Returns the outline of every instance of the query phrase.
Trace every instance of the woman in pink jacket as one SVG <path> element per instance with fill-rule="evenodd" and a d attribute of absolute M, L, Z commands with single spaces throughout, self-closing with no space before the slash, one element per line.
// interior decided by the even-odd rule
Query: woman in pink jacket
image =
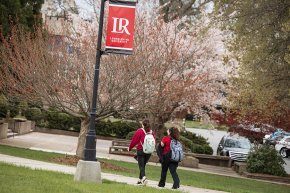
<path fill-rule="evenodd" d="M 136 131 L 128 148 L 129 151 L 137 145 L 136 150 L 137 148 L 137 159 L 140 172 L 139 175 L 139 179 L 137 183 L 137 184 L 141 184 L 146 185 L 148 181 L 147 180 L 145 173 L 145 167 L 151 155 L 152 154 L 147 154 L 143 152 L 143 148 L 144 140 L 146 134 L 144 133 L 151 133 L 156 141 L 156 138 L 154 132 L 151 130 L 149 120 L 144 120 L 142 123 L 142 128 L 140 128 Z"/>

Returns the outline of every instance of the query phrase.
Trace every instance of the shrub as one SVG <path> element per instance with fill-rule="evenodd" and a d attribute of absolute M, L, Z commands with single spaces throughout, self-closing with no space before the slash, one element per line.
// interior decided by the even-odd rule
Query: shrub
<path fill-rule="evenodd" d="M 31 120 L 37 122 L 41 122 L 41 120 L 43 117 L 43 115 L 41 109 L 40 109 L 36 107 L 31 107 L 33 108 L 29 108 L 23 113 L 25 113 L 25 117 L 29 120 Z"/>
<path fill-rule="evenodd" d="M 0 117 L 6 117 L 6 115 L 9 105 L 9 103 L 7 99 L 4 95 L 1 94 L 0 97 Z"/>
<path fill-rule="evenodd" d="M 195 153 L 204 154 L 204 149 L 202 145 L 196 144 L 192 144 L 191 149 L 192 152 Z"/>
<path fill-rule="evenodd" d="M 129 133 L 133 131 L 137 131 L 135 130 L 140 127 L 139 123 L 128 121 L 118 121 L 114 122 L 108 121 L 99 121 L 96 125 L 96 134 L 98 135 L 107 136 L 125 139 L 126 138 L 127 138 Z"/>
<path fill-rule="evenodd" d="M 106 136 L 111 136 L 112 131 L 111 130 L 111 121 L 98 121 L 96 124 L 96 133 L 97 135 Z"/>
<path fill-rule="evenodd" d="M 122 121 L 118 122 L 113 122 L 112 125 L 113 128 L 112 128 L 115 134 L 118 138 L 122 138 L 125 139 L 128 133 L 132 132 L 130 131 L 135 131 L 140 127 L 139 123 L 126 121 Z"/>
<path fill-rule="evenodd" d="M 193 133 L 185 131 L 186 132 L 181 132 L 180 140 L 183 145 L 184 145 L 185 151 L 190 151 L 193 153 L 207 154 L 212 155 L 213 151 L 213 150 L 209 145 L 209 144 L 205 138 L 199 135 L 199 136 Z"/>
<path fill-rule="evenodd" d="M 190 140 L 195 144 L 203 145 L 207 144 L 207 145 L 209 144 L 205 138 L 199 135 L 198 136 L 194 133 L 189 132 L 185 131 L 183 132 L 181 132 L 181 136 L 185 137 Z"/>
<path fill-rule="evenodd" d="M 186 138 L 187 137 L 180 136 L 180 138 L 179 138 L 181 142 L 183 145 L 184 151 L 187 152 L 192 152 L 191 149 L 192 145 L 193 145 L 192 141 Z"/>
<path fill-rule="evenodd" d="M 284 169 L 283 164 L 286 164 L 285 163 L 282 157 L 278 154 L 274 148 L 269 145 L 261 145 L 259 146 L 255 146 L 249 154 L 247 160 L 247 171 L 253 173 L 260 173 L 273 175 L 278 176 L 286 176 L 287 174 Z"/>
<path fill-rule="evenodd" d="M 127 140 L 131 140 L 133 136 L 135 133 L 135 131 L 132 131 L 128 133 L 126 137 Z"/>
<path fill-rule="evenodd" d="M 20 111 L 25 112 L 29 107 L 27 102 L 25 101 L 20 101 L 18 104 L 18 110 L 22 110 Z"/>
<path fill-rule="evenodd" d="M 76 118 L 65 113 L 58 112 L 53 110 L 52 110 L 45 112 L 45 120 L 47 123 L 47 127 L 53 129 L 70 130 L 78 131 L 80 130 L 81 120 L 78 118 Z"/>
<path fill-rule="evenodd" d="M 207 145 L 203 145 L 204 150 L 204 154 L 212 155 L 213 154 L 213 150 L 211 146 Z"/>

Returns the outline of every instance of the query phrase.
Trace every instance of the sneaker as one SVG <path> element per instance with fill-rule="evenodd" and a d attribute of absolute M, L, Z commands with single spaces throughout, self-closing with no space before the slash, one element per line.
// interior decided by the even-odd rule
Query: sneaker
<path fill-rule="evenodd" d="M 163 188 L 165 187 L 165 184 L 159 182 L 158 185 L 158 187 Z"/>
<path fill-rule="evenodd" d="M 137 182 L 137 185 L 141 185 L 142 183 L 140 178 Z"/>
<path fill-rule="evenodd" d="M 174 187 L 173 185 L 172 189 L 178 189 L 179 187 L 180 186 Z"/>
<path fill-rule="evenodd" d="M 141 182 L 145 187 L 147 185 L 148 181 L 145 175 L 141 180 Z"/>

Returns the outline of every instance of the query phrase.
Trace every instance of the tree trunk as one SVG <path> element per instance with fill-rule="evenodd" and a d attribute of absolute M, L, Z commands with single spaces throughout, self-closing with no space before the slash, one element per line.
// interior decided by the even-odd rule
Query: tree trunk
<path fill-rule="evenodd" d="M 85 117 L 87 118 L 82 119 L 81 123 L 81 127 L 78 139 L 78 143 L 76 152 L 76 156 L 80 157 L 82 160 L 84 157 L 84 151 L 86 139 L 86 135 L 88 130 L 89 124 L 89 119 L 90 121 L 89 117 Z"/>
<path fill-rule="evenodd" d="M 164 121 L 158 116 L 151 114 L 149 114 L 149 118 L 148 116 L 151 126 L 151 127 L 155 134 L 158 140 L 160 140 L 160 136 L 161 138 L 163 131 L 164 133 Z"/>

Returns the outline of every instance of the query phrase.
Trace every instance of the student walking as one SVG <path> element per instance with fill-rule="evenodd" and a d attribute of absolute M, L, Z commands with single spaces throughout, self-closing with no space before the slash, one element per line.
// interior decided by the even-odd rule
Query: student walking
<path fill-rule="evenodd" d="M 136 150 L 137 148 L 137 158 L 139 169 L 139 179 L 137 183 L 137 184 L 141 184 L 145 185 L 148 183 L 145 172 L 145 167 L 151 155 L 154 151 L 155 149 L 155 145 L 156 141 L 154 132 L 151 130 L 149 120 L 145 119 L 142 123 L 142 127 L 137 130 L 132 138 L 131 142 L 128 148 L 129 151 L 137 145 Z"/>
<path fill-rule="evenodd" d="M 169 169 L 174 182 L 173 185 L 172 189 L 176 189 L 180 187 L 180 180 L 178 175 L 176 171 L 178 166 L 178 162 L 182 160 L 183 158 L 183 154 L 182 147 L 180 147 L 179 136 L 179 129 L 174 127 L 167 130 L 167 132 L 168 136 L 163 137 L 160 144 L 163 148 L 163 149 L 162 153 L 163 157 L 161 165 L 162 165 L 161 176 L 158 186 L 160 187 L 164 187 L 165 185 L 167 173 L 168 169 Z M 176 150 L 171 150 L 173 145 L 175 149 L 176 147 Z M 179 146 L 179 150 L 178 148 L 177 146 Z M 176 152 L 176 156 L 174 155 Z"/>

